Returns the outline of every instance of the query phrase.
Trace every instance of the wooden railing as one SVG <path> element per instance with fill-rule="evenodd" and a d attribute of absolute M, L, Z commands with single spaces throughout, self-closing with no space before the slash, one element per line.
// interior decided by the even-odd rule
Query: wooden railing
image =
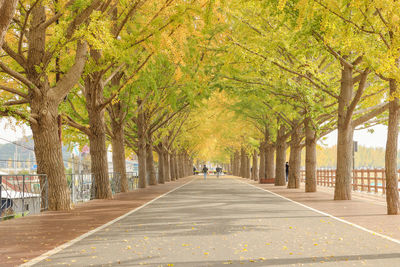
<path fill-rule="evenodd" d="M 354 191 L 359 191 L 379 193 L 385 194 L 386 188 L 385 169 L 361 169 L 359 170 L 353 170 L 352 175 L 352 185 Z M 317 169 L 317 185 L 322 186 L 331 187 L 335 187 L 336 170 L 331 170 Z M 301 181 L 305 183 L 305 172 L 303 169 L 301 172 Z M 400 170 L 398 170 L 398 178 L 400 175 Z"/>

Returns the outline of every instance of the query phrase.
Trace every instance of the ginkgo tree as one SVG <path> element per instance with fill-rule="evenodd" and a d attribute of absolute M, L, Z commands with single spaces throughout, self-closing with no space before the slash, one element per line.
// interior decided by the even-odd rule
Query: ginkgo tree
<path fill-rule="evenodd" d="M 87 1 L 60 1 L 56 2 L 40 1 L 26 1 L 20 2 L 12 23 L 5 37 L 0 65 L 1 76 L 0 90 L 7 93 L 7 97 L 1 99 L 0 111 L 2 115 L 15 117 L 20 120 L 26 121 L 31 127 L 35 144 L 35 153 L 38 166 L 38 173 L 47 175 L 49 190 L 49 210 L 61 210 L 70 208 L 70 198 L 64 171 L 61 149 L 61 139 L 59 135 L 59 125 L 60 119 L 58 109 L 60 104 L 79 79 L 84 69 L 88 48 L 93 43 L 93 38 L 85 33 L 91 31 L 99 21 L 98 19 L 91 19 L 94 13 L 100 14 L 110 4 L 99 0 Z"/>
<path fill-rule="evenodd" d="M 366 76 L 371 72 L 385 81 L 383 88 L 375 85 L 375 91 L 383 90 L 387 91 L 389 113 L 387 142 L 385 159 L 388 214 L 398 214 L 399 208 L 397 174 L 398 111 L 397 86 L 399 75 L 399 70 L 398 66 L 399 54 L 398 48 L 399 36 L 398 21 L 399 15 L 399 4 L 395 1 L 353 1 L 349 3 L 345 1 L 323 1 L 315 0 L 298 2 L 295 8 L 299 10 L 299 25 L 303 25 L 311 21 L 318 22 L 319 29 L 315 29 L 312 33 L 315 38 L 324 44 L 325 48 L 340 61 L 344 71 L 342 77 L 342 88 L 348 87 L 346 95 L 350 96 L 352 84 L 350 79 L 366 80 Z M 351 112 L 358 103 L 356 99 L 363 98 L 363 89 L 361 83 L 351 104 L 343 104 Z M 343 182 L 343 175 L 350 176 L 348 170 L 346 174 L 339 172 L 339 178 L 337 183 Z M 343 156 L 342 145 L 338 139 L 338 155 Z M 341 198 L 339 188 L 335 186 L 335 197 Z M 348 113 L 343 126 L 347 123 L 352 113 Z M 349 76 L 354 72 L 359 74 L 354 78 Z M 341 171 L 342 162 L 338 162 L 338 170 Z M 350 182 L 347 182 L 347 191 L 350 192 Z M 353 126 L 358 120 L 353 120 Z M 282 0 L 280 5 L 286 4 Z M 345 146 L 350 149 L 346 142 Z M 344 79 L 346 74 L 348 78 Z"/>

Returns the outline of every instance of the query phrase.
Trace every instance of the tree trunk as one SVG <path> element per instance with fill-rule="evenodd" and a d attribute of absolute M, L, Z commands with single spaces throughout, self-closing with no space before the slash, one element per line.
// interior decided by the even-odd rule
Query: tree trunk
<path fill-rule="evenodd" d="M 347 116 L 348 116 L 347 111 L 351 101 L 353 93 L 353 72 L 351 68 L 344 65 L 342 69 L 341 85 L 338 110 L 338 130 L 337 153 L 337 166 L 335 186 L 334 199 L 337 200 L 351 200 L 352 165 L 353 143 L 353 135 L 354 129 L 351 123 L 351 120 L 346 120 Z"/>
<path fill-rule="evenodd" d="M 35 100 L 31 106 L 33 110 L 31 111 L 37 114 L 43 114 L 37 124 L 31 124 L 34 143 L 34 150 L 38 167 L 37 172 L 39 174 L 46 174 L 48 183 L 48 206 L 49 210 L 70 210 L 70 193 L 64 171 L 64 165 L 62 156 L 61 143 L 58 131 L 58 124 L 57 120 L 58 114 L 58 107 L 44 106 L 49 103 L 43 99 L 43 104 L 38 98 L 37 106 Z M 40 110 L 47 111 L 46 113 L 40 113 Z"/>
<path fill-rule="evenodd" d="M 266 175 L 265 177 L 265 144 L 263 141 L 260 145 L 259 149 L 260 151 L 260 160 L 259 175 L 259 179 L 265 179 Z"/>
<path fill-rule="evenodd" d="M 183 154 L 179 153 L 177 155 L 177 163 L 178 167 L 177 170 L 179 178 L 183 178 L 184 177 L 182 163 L 182 155 Z M 201 171 L 200 169 L 199 171 Z"/>
<path fill-rule="evenodd" d="M 147 143 L 146 148 L 146 163 L 147 173 L 149 177 L 149 185 L 157 185 L 157 181 L 156 174 L 154 166 L 153 149 L 153 144 L 151 143 Z"/>
<path fill-rule="evenodd" d="M 258 153 L 256 149 L 255 148 L 253 155 L 253 164 L 252 169 L 253 167 L 252 177 L 254 181 L 258 181 Z"/>
<path fill-rule="evenodd" d="M 275 175 L 274 159 L 275 147 L 273 144 L 268 143 L 266 146 L 265 151 L 265 175 L 266 179 L 273 179 Z"/>
<path fill-rule="evenodd" d="M 281 126 L 278 132 L 276 143 L 276 156 L 275 177 L 275 186 L 282 186 L 286 185 L 286 175 L 285 170 L 286 154 L 287 144 L 286 146 L 285 128 Z"/>
<path fill-rule="evenodd" d="M 308 118 L 304 121 L 306 132 L 306 151 L 305 174 L 305 192 L 317 192 L 316 173 L 317 168 L 316 155 L 316 149 L 317 145 L 316 143 L 317 139 L 315 130 L 313 128 L 312 123 L 310 118 Z"/>
<path fill-rule="evenodd" d="M 175 165 L 174 161 L 175 163 L 175 158 L 173 153 L 171 153 L 170 156 L 170 166 L 171 180 L 174 181 L 176 180 L 175 171 Z"/>
<path fill-rule="evenodd" d="M 146 167 L 146 143 L 145 122 L 143 108 L 141 104 L 141 100 L 138 100 L 137 103 L 140 108 L 139 108 L 137 120 L 138 136 L 138 156 L 139 180 L 138 187 L 141 188 L 146 188 L 147 183 L 146 178 L 147 178 Z"/>
<path fill-rule="evenodd" d="M 18 1 L 16 0 L 0 0 L 0 51 L 3 44 L 4 38 L 9 26 L 11 21 L 14 16 L 16 8 Z"/>
<path fill-rule="evenodd" d="M 233 172 L 232 171 L 234 163 L 232 162 L 234 162 L 233 157 L 233 156 L 231 153 L 230 159 L 230 163 L 227 170 L 228 174 L 233 175 Z"/>
<path fill-rule="evenodd" d="M 300 179 L 301 157 L 301 152 L 302 148 L 301 143 L 301 127 L 297 125 L 291 135 L 290 148 L 289 170 L 288 183 L 288 188 L 300 188 Z"/>
<path fill-rule="evenodd" d="M 183 178 L 179 176 L 179 170 L 178 172 L 179 167 L 178 160 L 179 162 L 178 155 L 175 151 L 174 156 L 174 167 L 176 179 Z"/>
<path fill-rule="evenodd" d="M 159 184 L 163 184 L 165 183 L 164 174 L 164 159 L 162 147 L 161 149 L 160 146 L 159 146 L 157 150 L 158 156 L 158 182 Z"/>
<path fill-rule="evenodd" d="M 394 96 L 397 92 L 397 80 L 391 79 L 389 83 L 390 85 L 390 95 L 394 99 L 390 100 L 389 109 L 389 113 L 388 130 L 386 147 L 385 158 L 386 187 L 387 215 L 394 215 L 399 214 L 399 194 L 398 189 L 397 166 L 397 151 L 398 137 L 399 107 L 398 98 Z"/>
<path fill-rule="evenodd" d="M 240 176 L 243 178 L 247 177 L 246 176 L 246 156 L 244 148 L 241 149 L 240 160 Z"/>
<path fill-rule="evenodd" d="M 111 119 L 111 126 L 113 134 L 111 138 L 112 138 L 112 152 L 113 168 L 114 172 L 119 173 L 120 177 L 119 183 L 121 192 L 128 192 L 128 182 L 126 174 L 126 160 L 125 156 L 124 135 L 124 126 Z"/>
<path fill-rule="evenodd" d="M 166 149 L 163 154 L 164 158 L 164 178 L 166 182 L 170 182 L 171 181 L 170 166 L 170 158 L 169 153 Z"/>
<path fill-rule="evenodd" d="M 246 153 L 246 176 L 245 178 L 251 179 L 251 162 L 250 158 Z"/>
<path fill-rule="evenodd" d="M 95 181 L 95 197 L 98 199 L 112 199 L 112 194 L 109 177 L 108 166 L 107 154 L 106 139 L 105 128 L 104 113 L 104 109 L 100 110 L 91 106 L 88 110 L 90 130 L 89 140 L 90 142 L 91 170 L 93 176 Z"/>

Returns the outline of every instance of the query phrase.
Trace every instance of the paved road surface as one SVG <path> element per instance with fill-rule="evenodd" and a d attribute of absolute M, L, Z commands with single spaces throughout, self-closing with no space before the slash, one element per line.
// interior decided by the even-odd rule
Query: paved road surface
<path fill-rule="evenodd" d="M 209 179 L 205 181 L 200 178 L 163 197 L 112 225 L 82 240 L 36 265 L 38 266 L 189 266 L 316 266 L 400 266 L 400 245 L 318 213 L 232 178 L 225 177 L 218 179 Z"/>

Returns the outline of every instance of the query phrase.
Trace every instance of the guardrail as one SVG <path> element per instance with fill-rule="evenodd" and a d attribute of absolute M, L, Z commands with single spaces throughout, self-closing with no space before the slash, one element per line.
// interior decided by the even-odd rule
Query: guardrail
<path fill-rule="evenodd" d="M 2 220 L 25 216 L 27 215 L 36 214 L 48 209 L 48 185 L 46 175 L 26 174 L 28 175 L 0 175 L 0 221 Z M 91 200 L 94 192 L 92 188 L 93 174 L 66 174 L 67 180 L 71 195 L 71 203 L 85 202 Z M 110 183 L 113 194 L 121 192 L 120 181 L 120 174 L 113 172 L 109 174 Z M 127 172 L 128 186 L 128 190 L 131 191 L 138 189 L 138 175 L 134 172 Z"/>
<path fill-rule="evenodd" d="M 26 174 L 28 175 L 0 175 L 0 218 L 1 220 L 24 216 L 32 214 L 36 214 L 48 209 L 48 184 L 46 175 Z"/>
<path fill-rule="evenodd" d="M 94 190 L 92 189 L 93 177 L 95 177 L 91 174 L 66 174 L 67 179 L 70 190 L 71 196 L 71 202 L 74 203 L 85 202 L 94 199 Z M 120 193 L 121 191 L 120 174 L 116 172 L 110 172 L 108 175 L 109 177 L 112 194 Z M 132 172 L 127 172 L 126 175 L 127 175 L 129 192 L 138 188 L 138 177 L 136 173 Z"/>
<path fill-rule="evenodd" d="M 354 191 L 370 192 L 379 193 L 385 194 L 386 186 L 385 169 L 358 169 L 352 171 L 352 186 Z M 331 187 L 335 187 L 336 170 L 332 169 L 317 169 L 317 185 L 322 186 Z M 305 172 L 303 169 L 301 172 L 301 181 L 305 183 Z M 398 178 L 400 175 L 400 170 L 398 170 Z M 400 186 L 399 189 L 400 192 Z"/>

